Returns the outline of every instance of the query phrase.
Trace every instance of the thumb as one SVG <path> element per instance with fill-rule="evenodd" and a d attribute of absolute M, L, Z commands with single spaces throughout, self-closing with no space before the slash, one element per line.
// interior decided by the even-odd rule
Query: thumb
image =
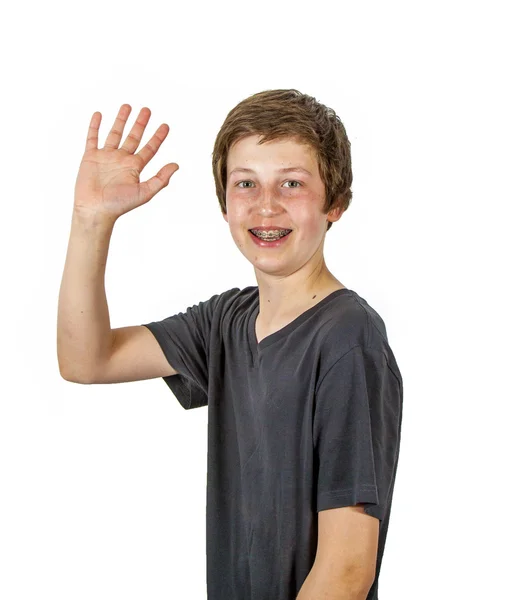
<path fill-rule="evenodd" d="M 174 172 L 179 169 L 179 165 L 175 163 L 171 163 L 166 165 L 155 175 L 146 181 L 139 184 L 139 192 L 140 200 L 144 203 L 148 201 L 163 188 L 167 186 Z"/>

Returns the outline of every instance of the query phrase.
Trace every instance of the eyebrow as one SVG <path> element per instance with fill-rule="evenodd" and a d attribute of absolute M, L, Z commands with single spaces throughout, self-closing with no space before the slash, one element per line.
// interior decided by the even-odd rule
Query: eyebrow
<path fill-rule="evenodd" d="M 306 169 L 300 166 L 295 166 L 291 167 L 280 168 L 276 171 L 282 173 L 291 172 L 301 172 L 306 174 L 312 177 L 312 173 Z M 237 167 L 231 171 L 229 175 L 230 175 L 236 172 L 241 172 L 252 173 L 256 172 L 252 169 L 243 167 Z"/>

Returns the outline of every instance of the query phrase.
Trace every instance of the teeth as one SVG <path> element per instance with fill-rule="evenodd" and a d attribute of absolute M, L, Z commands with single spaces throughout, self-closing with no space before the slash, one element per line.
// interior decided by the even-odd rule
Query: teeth
<path fill-rule="evenodd" d="M 266 234 L 256 233 L 256 236 L 262 239 L 271 240 L 275 239 L 279 239 L 284 236 L 280 234 Z"/>
<path fill-rule="evenodd" d="M 281 238 L 288 234 L 291 230 L 277 230 L 265 231 L 265 232 L 257 230 L 252 230 L 253 233 L 258 237 L 262 239 L 269 240 L 276 240 Z"/>

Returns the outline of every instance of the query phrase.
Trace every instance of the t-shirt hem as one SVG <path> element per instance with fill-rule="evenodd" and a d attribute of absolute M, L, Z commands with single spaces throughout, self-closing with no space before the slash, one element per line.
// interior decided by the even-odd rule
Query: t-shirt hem
<path fill-rule="evenodd" d="M 364 509 L 366 513 L 381 520 L 384 519 L 383 508 L 379 503 L 377 489 L 375 485 L 364 485 L 356 489 L 352 488 L 344 490 L 334 490 L 319 492 L 317 502 L 317 512 L 328 509 L 349 506 L 353 506 L 359 503 L 365 503 Z"/>
<path fill-rule="evenodd" d="M 150 330 L 160 345 L 168 361 L 178 373 L 170 376 L 162 377 L 165 382 L 181 405 L 186 410 L 206 406 L 208 403 L 207 393 L 195 382 L 185 375 L 181 373 L 183 366 L 176 351 L 175 346 L 166 346 L 164 342 L 164 334 L 166 334 L 157 322 L 142 325 Z"/>

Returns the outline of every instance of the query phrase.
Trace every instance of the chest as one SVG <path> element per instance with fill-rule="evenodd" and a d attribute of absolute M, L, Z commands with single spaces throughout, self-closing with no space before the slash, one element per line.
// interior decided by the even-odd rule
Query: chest
<path fill-rule="evenodd" d="M 256 320 L 255 327 L 255 332 L 258 345 L 263 340 L 273 334 L 279 331 L 288 325 L 298 317 L 302 314 L 303 310 L 297 312 L 285 317 L 281 320 L 276 323 L 267 325 L 261 322 L 261 318 L 259 314 Z"/>
<path fill-rule="evenodd" d="M 258 314 L 255 325 L 255 332 L 258 345 L 262 340 L 279 331 L 288 325 L 304 313 L 311 309 L 331 293 L 344 288 L 344 287 L 340 282 L 337 286 L 333 285 L 313 297 L 310 302 L 299 306 L 295 309 L 281 318 L 280 320 L 274 323 L 265 324 L 262 320 L 261 314 Z"/>
<path fill-rule="evenodd" d="M 270 325 L 268 327 L 261 324 L 258 317 L 255 327 L 255 332 L 258 345 L 262 340 L 278 331 L 288 324 L 288 321 L 283 324 L 279 324 L 274 326 Z"/>

